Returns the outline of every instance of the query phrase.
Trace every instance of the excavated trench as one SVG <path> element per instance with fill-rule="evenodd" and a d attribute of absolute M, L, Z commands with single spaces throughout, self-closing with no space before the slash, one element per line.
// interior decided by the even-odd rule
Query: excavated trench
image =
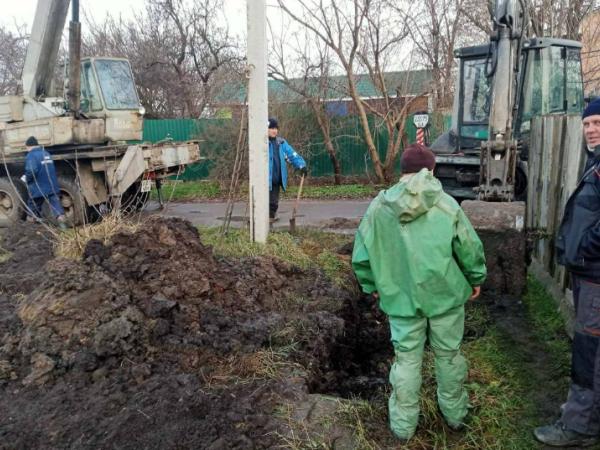
<path fill-rule="evenodd" d="M 329 361 L 322 361 L 320 368 L 309 382 L 309 388 L 312 393 L 326 394 L 346 398 L 358 398 L 369 399 L 375 397 L 386 387 L 390 361 L 393 357 L 393 350 L 389 335 L 389 329 L 386 317 L 379 309 L 375 300 L 369 296 L 361 295 L 346 302 L 340 314 L 344 321 L 344 331 L 333 344 L 329 353 L 333 358 Z"/>

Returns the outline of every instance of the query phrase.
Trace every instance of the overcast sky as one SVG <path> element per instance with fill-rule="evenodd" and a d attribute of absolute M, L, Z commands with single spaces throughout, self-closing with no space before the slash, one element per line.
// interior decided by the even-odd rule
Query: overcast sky
<path fill-rule="evenodd" d="M 80 0 L 80 7 L 85 13 L 90 14 L 97 19 L 101 19 L 108 13 L 115 15 L 131 16 L 133 11 L 143 9 L 144 0 Z M 2 0 L 2 5 L 0 22 L 6 24 L 11 25 L 14 23 L 31 25 L 34 16 L 37 0 Z M 230 28 L 233 30 L 245 29 L 246 0 L 222 0 L 225 6 L 228 17 L 231 19 Z"/>

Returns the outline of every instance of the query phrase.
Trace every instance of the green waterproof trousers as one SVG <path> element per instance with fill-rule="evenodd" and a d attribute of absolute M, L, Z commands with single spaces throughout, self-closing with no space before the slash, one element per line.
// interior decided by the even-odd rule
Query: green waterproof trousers
<path fill-rule="evenodd" d="M 427 337 L 435 356 L 435 373 L 438 387 L 437 392 L 438 403 L 445 420 L 451 425 L 459 425 L 467 414 L 468 396 L 464 387 L 468 369 L 466 360 L 460 352 L 460 347 L 464 330 L 464 306 L 459 306 L 435 317 L 389 317 L 391 337 L 395 352 L 395 359 L 390 371 L 390 380 L 392 391 L 389 401 L 389 414 L 391 431 L 400 438 L 408 439 L 414 435 L 418 423 L 420 390 L 422 381 L 421 368 L 425 342 Z"/>

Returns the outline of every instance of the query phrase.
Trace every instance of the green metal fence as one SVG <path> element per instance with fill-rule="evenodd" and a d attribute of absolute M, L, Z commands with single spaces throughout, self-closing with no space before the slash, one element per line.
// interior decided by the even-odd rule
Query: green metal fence
<path fill-rule="evenodd" d="M 235 132 L 231 119 L 166 119 L 164 120 L 145 120 L 143 137 L 144 141 L 156 142 L 167 139 L 180 141 L 201 140 L 201 152 L 207 159 L 200 163 L 189 166 L 180 178 L 187 180 L 209 179 L 214 158 L 226 151 L 235 151 L 235 138 L 231 137 L 226 141 L 214 138 L 215 129 L 230 133 Z M 361 136 L 362 132 L 357 118 L 349 117 L 337 123 L 333 139 L 340 160 L 343 176 L 364 175 L 372 172 L 372 165 Z M 333 176 L 333 167 L 319 133 L 316 129 L 314 135 L 305 146 L 295 148 L 306 157 L 312 177 Z M 384 158 L 388 140 L 387 132 L 384 127 L 377 127 L 372 117 L 369 121 L 380 157 Z M 433 117 L 430 133 L 431 141 L 450 127 L 450 116 L 440 115 Z M 416 141 L 416 129 L 410 116 L 405 125 L 406 141 L 411 143 Z M 293 147 L 295 142 L 289 142 Z"/>

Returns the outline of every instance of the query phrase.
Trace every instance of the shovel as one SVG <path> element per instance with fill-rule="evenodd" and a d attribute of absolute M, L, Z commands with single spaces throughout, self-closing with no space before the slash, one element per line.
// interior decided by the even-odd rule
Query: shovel
<path fill-rule="evenodd" d="M 297 210 L 303 187 L 305 176 L 303 175 L 302 174 L 298 192 L 294 206 L 291 218 L 290 219 L 290 228 L 289 230 L 291 234 L 295 234 L 296 230 L 296 218 Z"/>

